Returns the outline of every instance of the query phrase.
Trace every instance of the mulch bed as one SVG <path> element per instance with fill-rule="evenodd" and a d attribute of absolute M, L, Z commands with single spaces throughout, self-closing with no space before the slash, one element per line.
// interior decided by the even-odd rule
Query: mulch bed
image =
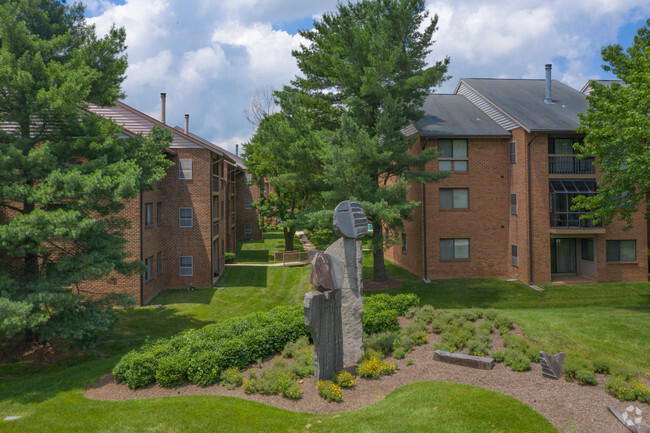
<path fill-rule="evenodd" d="M 559 431 L 569 433 L 630 433 L 608 411 L 607 406 L 613 406 L 622 412 L 631 404 L 642 409 L 645 423 L 650 417 L 650 405 L 637 402 L 622 402 L 606 393 L 604 386 L 608 376 L 596 374 L 600 383 L 596 386 L 583 386 L 563 380 L 543 379 L 540 365 L 533 363 L 531 371 L 521 373 L 512 371 L 503 364 L 497 364 L 492 371 L 479 370 L 433 361 L 433 343 L 439 341 L 439 335 L 429 333 L 429 344 L 417 347 L 403 360 L 387 359 L 398 366 L 395 374 L 377 379 L 358 379 L 355 388 L 342 390 L 344 401 L 340 403 L 329 403 L 320 397 L 313 380 L 306 378 L 302 384 L 303 398 L 297 402 L 278 396 L 248 395 L 240 388 L 229 390 L 219 384 L 206 387 L 188 384 L 174 388 L 165 388 L 155 385 L 133 391 L 126 386 L 115 383 L 111 374 L 104 375 L 99 381 L 85 391 L 85 398 L 116 401 L 120 400 L 185 395 L 221 395 L 256 401 L 291 411 L 328 414 L 358 410 L 381 400 L 391 392 L 407 384 L 420 381 L 446 381 L 482 387 L 511 396 L 527 404 L 548 419 Z M 501 348 L 504 344 L 498 334 L 493 336 L 493 350 Z M 413 358 L 414 365 L 406 366 L 407 358 Z M 268 359 L 261 368 L 268 366 L 274 359 Z M 406 321 L 400 317 L 402 324 Z"/>

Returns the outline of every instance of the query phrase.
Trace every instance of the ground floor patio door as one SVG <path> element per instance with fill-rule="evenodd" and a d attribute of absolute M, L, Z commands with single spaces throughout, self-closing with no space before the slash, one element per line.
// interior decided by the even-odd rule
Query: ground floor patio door
<path fill-rule="evenodd" d="M 576 262 L 577 264 L 576 255 L 576 238 L 553 238 L 551 241 L 551 273 L 577 273 Z"/>

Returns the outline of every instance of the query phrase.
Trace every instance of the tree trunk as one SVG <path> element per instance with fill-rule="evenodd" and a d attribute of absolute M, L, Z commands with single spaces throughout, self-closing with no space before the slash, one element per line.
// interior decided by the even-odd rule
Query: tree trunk
<path fill-rule="evenodd" d="M 283 229 L 285 242 L 285 246 L 284 250 L 287 251 L 292 251 L 294 250 L 293 245 L 294 241 L 295 229 L 289 229 L 285 227 Z"/>
<path fill-rule="evenodd" d="M 374 261 L 373 270 L 373 281 L 381 282 L 387 280 L 384 261 L 383 238 L 383 228 L 380 221 L 372 221 L 373 227 L 373 257 Z"/>

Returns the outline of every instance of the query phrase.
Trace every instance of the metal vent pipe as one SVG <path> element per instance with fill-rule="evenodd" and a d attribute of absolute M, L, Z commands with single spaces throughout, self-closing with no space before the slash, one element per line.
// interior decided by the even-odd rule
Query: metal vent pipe
<path fill-rule="evenodd" d="M 545 87 L 545 97 L 544 102 L 547 104 L 551 104 L 553 103 L 552 99 L 551 88 L 551 74 L 552 64 L 546 64 L 545 67 L 546 74 Z"/>
<path fill-rule="evenodd" d="M 166 93 L 162 93 L 160 94 L 161 98 L 161 121 L 164 125 L 166 122 Z"/>
<path fill-rule="evenodd" d="M 184 133 L 187 134 L 189 133 L 189 114 L 185 114 L 185 122 Z"/>

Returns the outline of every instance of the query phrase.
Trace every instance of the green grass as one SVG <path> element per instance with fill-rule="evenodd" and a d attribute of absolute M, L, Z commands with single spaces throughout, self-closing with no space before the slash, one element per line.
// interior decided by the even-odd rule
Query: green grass
<path fill-rule="evenodd" d="M 286 411 L 262 404 L 239 399 L 213 396 L 193 396 L 109 402 L 88 400 L 83 397 L 84 390 L 114 366 L 122 353 L 141 344 L 146 337 L 160 337 L 282 304 L 298 303 L 311 287 L 308 282 L 310 267 L 228 267 L 219 283 L 220 289 L 165 291 L 153 300 L 152 304 L 163 304 L 165 308 L 138 308 L 120 311 L 121 322 L 111 335 L 103 337 L 99 349 L 110 356 L 104 359 L 79 358 L 65 364 L 45 367 L 0 368 L 0 421 L 0 432 L 124 432 L 128 431 L 163 432 L 220 431 L 245 432 L 270 431 L 289 432 L 306 430 L 320 432 L 391 432 L 404 430 L 446 432 L 556 432 L 549 422 L 523 403 L 501 394 L 479 388 L 444 382 L 419 382 L 398 389 L 376 404 L 357 411 L 332 415 L 318 415 Z M 405 284 L 389 293 L 416 293 L 423 302 L 445 309 L 496 308 L 515 319 L 529 338 L 543 346 L 565 351 L 571 356 L 608 356 L 618 366 L 634 368 L 650 377 L 650 360 L 646 353 L 650 332 L 650 284 L 603 284 L 568 286 L 546 286 L 542 294 L 522 284 L 497 280 L 445 280 L 426 284 L 387 261 L 388 277 L 405 279 Z M 364 278 L 372 277 L 372 255 L 364 253 Z M 1 420 L 8 415 L 23 415 L 22 420 L 7 422 Z"/>
<path fill-rule="evenodd" d="M 235 263 L 267 264 L 274 263 L 273 253 L 280 251 L 284 251 L 284 235 L 282 230 L 273 230 L 264 232 L 262 240 L 246 241 L 242 241 L 237 243 L 235 258 Z M 300 251 L 304 250 L 297 236 L 294 236 L 293 249 Z"/>

